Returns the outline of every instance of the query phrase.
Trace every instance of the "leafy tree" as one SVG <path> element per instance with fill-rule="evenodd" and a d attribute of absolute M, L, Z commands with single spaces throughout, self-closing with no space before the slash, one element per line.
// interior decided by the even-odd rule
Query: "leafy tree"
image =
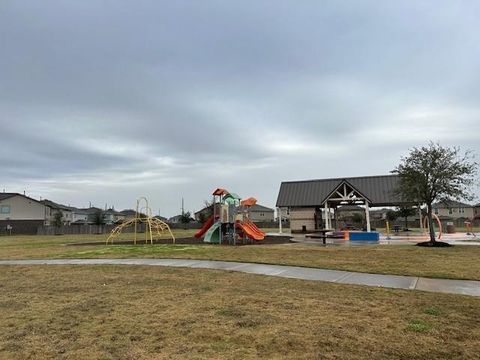
<path fill-rule="evenodd" d="M 357 212 L 355 212 L 352 216 L 352 221 L 356 224 L 361 223 L 363 222 L 363 218 L 362 214 L 361 214 Z"/>
<path fill-rule="evenodd" d="M 105 216 L 104 211 L 100 210 L 98 210 L 94 215 L 93 219 L 93 223 L 96 225 L 103 225 L 105 222 Z"/>
<path fill-rule="evenodd" d="M 386 212 L 386 219 L 391 223 L 393 223 L 398 217 L 398 213 L 396 211 L 390 210 Z"/>
<path fill-rule="evenodd" d="M 471 189 L 474 183 L 478 165 L 473 159 L 473 154 L 469 151 L 461 153 L 459 147 L 444 147 L 437 143 L 430 142 L 427 146 L 413 148 L 407 157 L 401 158 L 401 162 L 392 172 L 400 176 L 399 186 L 397 191 L 404 201 L 419 204 L 426 203 L 430 234 L 430 246 L 436 245 L 435 234 L 432 216 L 432 205 L 436 202 L 443 202 L 451 200 L 473 200 Z"/>
<path fill-rule="evenodd" d="M 204 208 L 200 214 L 199 215 L 199 222 L 203 224 L 204 223 L 208 220 L 209 217 L 213 215 L 213 202 L 206 200 L 204 202 Z"/>
<path fill-rule="evenodd" d="M 63 225 L 63 215 L 61 211 L 57 211 L 54 215 L 54 219 L 53 222 L 54 227 L 59 228 Z"/>
<path fill-rule="evenodd" d="M 187 224 L 191 222 L 192 218 L 191 220 L 191 214 L 190 212 L 186 212 L 182 214 L 180 218 L 180 222 L 183 224 Z"/>
<path fill-rule="evenodd" d="M 198 216 L 198 221 L 202 224 L 204 224 L 207 220 L 208 219 L 205 213 L 203 212 L 201 212 Z"/>
<path fill-rule="evenodd" d="M 414 207 L 408 206 L 402 206 L 397 208 L 396 212 L 398 215 L 398 217 L 400 217 L 404 218 L 405 224 L 405 230 L 408 230 L 408 218 L 409 216 L 413 216 L 416 214 L 416 210 Z"/>

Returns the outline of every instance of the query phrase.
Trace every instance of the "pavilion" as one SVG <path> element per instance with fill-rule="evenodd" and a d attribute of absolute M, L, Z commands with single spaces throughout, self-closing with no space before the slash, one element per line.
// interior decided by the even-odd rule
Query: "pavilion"
<path fill-rule="evenodd" d="M 415 205 L 401 200 L 400 196 L 395 192 L 399 182 L 399 175 L 384 175 L 378 176 L 355 177 L 282 182 L 276 204 L 279 216 L 279 221 L 281 225 L 281 209 L 288 208 L 290 212 L 291 232 L 298 232 L 313 231 L 322 229 L 333 229 L 332 220 L 332 209 L 334 218 L 336 221 L 336 209 L 343 205 L 363 205 L 365 208 L 366 230 L 371 232 L 370 213 L 370 207 L 387 207 Z"/>

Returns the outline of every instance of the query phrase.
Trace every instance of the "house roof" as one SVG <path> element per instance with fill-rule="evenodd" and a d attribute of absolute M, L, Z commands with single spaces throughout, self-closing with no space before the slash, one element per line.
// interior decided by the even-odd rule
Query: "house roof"
<path fill-rule="evenodd" d="M 99 212 L 99 211 L 103 212 L 103 210 L 99 208 L 95 207 L 89 207 L 91 208 L 86 208 L 78 209 L 88 214 L 95 214 Z"/>
<path fill-rule="evenodd" d="M 443 208 L 469 208 L 473 207 L 472 205 L 468 204 L 453 200 L 448 200 L 450 201 L 440 202 L 436 203 L 432 205 L 432 208 L 436 209 Z"/>
<path fill-rule="evenodd" d="M 250 207 L 250 212 L 274 212 L 274 209 L 273 209 L 257 204 L 254 205 Z"/>
<path fill-rule="evenodd" d="M 41 201 L 44 205 L 49 207 L 53 209 L 59 210 L 63 210 L 72 211 L 72 208 L 65 205 L 59 204 L 47 199 Z"/>
<path fill-rule="evenodd" d="M 4 200 L 17 195 L 21 195 L 20 194 L 14 193 L 0 193 L 0 201 L 3 200 Z"/>
<path fill-rule="evenodd" d="M 213 208 L 213 204 L 206 207 L 203 207 L 203 208 L 199 210 L 194 213 L 195 215 L 199 214 L 208 210 L 211 210 Z"/>
<path fill-rule="evenodd" d="M 120 215 L 124 215 L 123 213 L 115 210 L 116 209 L 111 208 L 103 212 L 106 214 Z"/>
<path fill-rule="evenodd" d="M 136 210 L 132 209 L 127 209 L 120 211 L 119 214 L 127 217 L 130 216 L 136 216 Z M 140 212 L 138 215 L 141 217 L 145 217 L 147 215 L 145 214 Z"/>
<path fill-rule="evenodd" d="M 0 193 L 0 201 L 5 200 L 12 197 L 19 196 L 23 197 L 30 200 L 34 201 L 43 205 L 44 204 L 40 201 L 22 194 L 18 193 L 8 193 L 2 192 L 4 193 Z"/>
<path fill-rule="evenodd" d="M 84 215 L 89 213 L 84 209 L 80 209 L 75 207 L 68 207 L 73 213 L 78 214 L 82 214 Z"/>
<path fill-rule="evenodd" d="M 162 216 L 158 215 L 153 217 L 162 221 L 167 222 L 168 220 L 168 219 Z"/>
<path fill-rule="evenodd" d="M 169 218 L 168 221 L 173 222 L 177 220 L 178 221 L 180 221 L 184 215 L 180 215 L 182 214 L 178 215 L 177 215 Z M 191 217 L 190 218 L 191 221 L 195 221 L 195 219 Z"/>
<path fill-rule="evenodd" d="M 402 202 L 399 196 L 395 194 L 395 190 L 398 185 L 399 179 L 399 175 L 382 175 L 380 176 L 354 177 L 346 178 L 323 179 L 302 181 L 283 182 L 281 185 L 276 205 L 279 207 L 315 207 L 323 205 L 329 196 L 344 182 L 345 182 L 367 198 L 372 206 L 393 206 L 401 204 Z"/>

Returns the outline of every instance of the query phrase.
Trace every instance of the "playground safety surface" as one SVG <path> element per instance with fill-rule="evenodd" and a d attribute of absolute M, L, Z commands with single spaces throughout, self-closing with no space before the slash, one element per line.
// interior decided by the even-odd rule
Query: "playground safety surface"
<path fill-rule="evenodd" d="M 50 260 L 1 260 L 0 265 L 22 266 L 47 265 L 115 265 L 158 266 L 183 267 L 197 269 L 212 269 L 230 271 L 235 271 L 252 274 L 289 278 L 345 284 L 423 291 L 466 295 L 480 297 L 480 281 L 436 279 L 407 276 L 373 274 L 333 270 L 319 269 L 303 267 L 236 262 L 201 260 L 167 259 L 54 259 Z"/>

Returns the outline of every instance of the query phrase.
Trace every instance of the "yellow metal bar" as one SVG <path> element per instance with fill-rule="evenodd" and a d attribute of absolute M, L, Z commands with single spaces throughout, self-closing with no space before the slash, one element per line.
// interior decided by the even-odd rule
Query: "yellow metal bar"
<path fill-rule="evenodd" d="M 172 238 L 174 245 L 176 241 L 174 236 L 168 224 L 167 224 L 159 219 L 152 217 L 152 212 L 147 199 L 144 197 L 137 199 L 135 218 L 134 218 L 119 225 L 112 230 L 106 241 L 106 246 L 110 243 L 113 244 L 113 240 L 119 236 L 125 228 L 128 228 L 134 225 L 134 243 L 136 246 L 138 233 L 138 224 L 141 220 L 145 225 L 145 243 L 148 243 L 149 239 L 152 246 L 154 243 L 154 230 L 160 240 L 162 232 L 168 232 Z M 141 200 L 145 202 L 145 207 L 141 208 L 140 207 Z M 146 211 L 143 217 L 141 211 Z"/>

